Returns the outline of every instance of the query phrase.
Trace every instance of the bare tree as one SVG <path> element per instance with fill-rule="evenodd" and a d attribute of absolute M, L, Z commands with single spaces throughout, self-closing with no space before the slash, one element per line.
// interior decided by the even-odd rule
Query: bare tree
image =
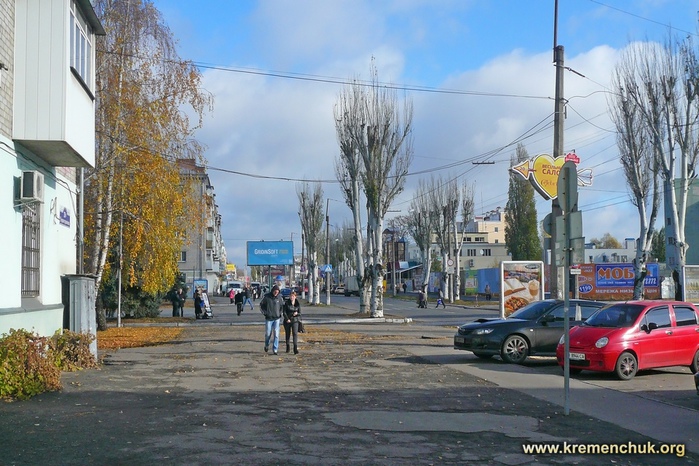
<path fill-rule="evenodd" d="M 455 268 L 453 292 L 454 300 L 460 299 L 461 273 L 460 257 L 465 238 L 465 228 L 468 222 L 473 218 L 474 210 L 474 187 L 464 184 L 461 189 L 460 205 L 461 217 L 461 229 L 460 236 L 457 225 L 457 221 L 453 223 L 453 235 L 456 244 L 454 250 Z"/>
<path fill-rule="evenodd" d="M 697 121 L 699 117 L 699 67 L 697 63 L 697 52 L 690 37 L 684 40 L 669 39 L 664 46 L 648 43 L 635 45 L 626 55 L 620 73 L 624 80 L 624 94 L 629 106 L 637 107 L 632 111 L 638 113 L 648 135 L 655 160 L 654 164 L 662 177 L 667 245 L 667 264 L 673 271 L 672 275 L 675 283 L 675 298 L 681 300 L 682 292 L 681 283 L 688 245 L 685 239 L 687 196 L 690 182 L 694 179 L 699 147 L 697 140 Z"/>
<path fill-rule="evenodd" d="M 304 237 L 308 260 L 309 303 L 317 305 L 320 304 L 320 290 L 318 276 L 318 250 L 322 240 L 321 233 L 323 221 L 323 191 L 320 183 L 315 183 L 313 187 L 306 182 L 301 184 L 297 185 L 297 196 L 299 200 L 299 216 Z"/>
<path fill-rule="evenodd" d="M 363 172 L 362 160 L 354 136 L 357 132 L 355 127 L 359 124 L 360 106 L 364 100 L 363 89 L 359 86 L 349 86 L 341 91 L 334 109 L 336 133 L 341 152 L 335 163 L 335 172 L 340 185 L 345 202 L 352 212 L 353 224 L 352 228 L 353 232 L 355 262 L 356 266 L 355 270 L 360 296 L 360 313 L 368 313 L 370 293 L 369 276 L 364 269 L 367 261 L 363 238 L 361 213 L 362 201 L 361 179 Z"/>
<path fill-rule="evenodd" d="M 356 102 L 344 108 L 349 111 L 341 116 L 345 121 L 343 134 L 347 135 L 355 146 L 362 164 L 361 180 L 366 201 L 367 215 L 367 253 L 369 260 L 365 271 L 369 276 L 371 283 L 370 311 L 372 317 L 383 317 L 383 297 L 380 291 L 384 275 L 382 234 L 384 217 L 395 197 L 402 192 L 413 154 L 411 137 L 413 108 L 411 101 L 405 99 L 402 110 L 398 104 L 395 91 L 381 85 L 376 68 L 372 63 L 371 72 L 371 81 L 367 86 L 356 81 L 348 86 L 353 89 L 349 93 Z"/>
<path fill-rule="evenodd" d="M 659 173 L 659 160 L 653 156 L 647 125 L 643 124 L 639 107 L 633 104 L 627 96 L 627 89 L 635 87 L 637 78 L 635 69 L 630 67 L 634 61 L 634 55 L 627 53 L 618 64 L 613 75 L 613 93 L 610 99 L 610 112 L 617 131 L 617 145 L 619 149 L 621 162 L 631 197 L 632 204 L 636 206 L 639 217 L 639 235 L 634 262 L 634 284 L 633 299 L 641 299 L 643 295 L 643 285 L 646 272 L 646 264 L 654 235 L 654 226 L 659 210 L 660 198 L 659 177 L 655 174 Z"/>
<path fill-rule="evenodd" d="M 456 223 L 459 206 L 459 188 L 455 179 L 444 181 L 441 177 L 437 178 L 432 177 L 429 186 L 429 196 L 434 215 L 436 215 L 434 232 L 436 241 L 442 252 L 442 268 L 443 272 L 440 287 L 444 294 L 445 299 L 453 303 L 453 289 L 450 283 L 450 277 L 447 272 L 448 268 L 447 260 L 449 259 L 452 251 L 452 244 L 455 244 L 456 237 L 452 235 L 456 228 Z"/>
<path fill-rule="evenodd" d="M 431 256 L 432 234 L 434 230 L 434 222 L 435 218 L 433 214 L 434 210 L 429 200 L 429 189 L 426 183 L 421 180 L 411 202 L 410 207 L 411 215 L 407 217 L 406 228 L 408 232 L 419 248 L 422 263 L 423 275 L 422 283 L 419 284 L 419 289 L 425 291 L 429 282 L 429 278 L 432 260 Z"/>

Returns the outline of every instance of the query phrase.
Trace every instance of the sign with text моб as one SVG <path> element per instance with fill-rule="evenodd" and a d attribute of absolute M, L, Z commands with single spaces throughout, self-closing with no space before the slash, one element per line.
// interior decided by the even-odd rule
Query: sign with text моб
<path fill-rule="evenodd" d="M 608 301 L 630 300 L 633 296 L 634 278 L 634 271 L 632 263 L 599 263 L 595 264 L 579 264 L 580 273 L 577 277 L 580 298 L 593 300 Z M 659 269 L 658 263 L 649 263 L 647 267 L 647 274 L 644 280 L 644 299 L 660 299 L 661 295 Z"/>

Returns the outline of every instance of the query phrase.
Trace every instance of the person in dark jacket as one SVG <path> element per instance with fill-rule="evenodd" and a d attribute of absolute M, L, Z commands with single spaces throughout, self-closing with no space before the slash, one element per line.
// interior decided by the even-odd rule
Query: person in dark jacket
<path fill-rule="evenodd" d="M 234 299 L 236 306 L 237 311 L 237 315 L 239 315 L 243 312 L 244 296 L 242 290 L 235 293 Z"/>
<path fill-rule="evenodd" d="M 295 291 L 291 291 L 289 298 L 285 301 L 283 313 L 284 315 L 284 323 L 286 347 L 286 352 L 290 353 L 290 337 L 293 333 L 293 346 L 294 354 L 298 354 L 298 334 L 301 317 L 301 308 L 300 303 L 297 299 Z"/>
<path fill-rule="evenodd" d="M 284 300 L 280 294 L 279 286 L 274 285 L 269 293 L 265 294 L 260 303 L 261 311 L 265 318 L 265 342 L 264 351 L 268 352 L 271 339 L 273 354 L 278 354 L 278 350 L 280 329 L 280 322 L 283 316 Z"/>
<path fill-rule="evenodd" d="M 201 318 L 202 310 L 202 300 L 201 293 L 199 288 L 198 287 L 195 291 L 194 295 L 195 319 L 199 319 Z"/>

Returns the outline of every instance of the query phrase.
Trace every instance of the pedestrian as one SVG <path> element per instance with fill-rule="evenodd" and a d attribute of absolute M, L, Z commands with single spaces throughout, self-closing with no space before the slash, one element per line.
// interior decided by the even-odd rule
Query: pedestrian
<path fill-rule="evenodd" d="M 405 282 L 403 282 L 402 287 L 404 294 L 407 293 L 407 283 Z"/>
<path fill-rule="evenodd" d="M 195 319 L 199 319 L 201 318 L 202 310 L 202 299 L 201 292 L 199 288 L 198 287 L 195 291 L 194 295 Z"/>
<path fill-rule="evenodd" d="M 297 299 L 296 292 L 292 291 L 289 297 L 285 302 L 283 311 L 284 317 L 284 323 L 286 347 L 286 352 L 290 353 L 290 336 L 293 335 L 293 348 L 294 354 L 298 354 L 298 334 L 301 317 L 301 308 L 300 303 Z"/>
<path fill-rule="evenodd" d="M 427 303 L 426 294 L 423 288 L 419 290 L 417 300 L 418 304 L 418 308 L 425 308 L 427 307 Z"/>
<path fill-rule="evenodd" d="M 172 289 L 167 295 L 167 299 L 171 300 L 172 306 L 172 314 L 173 318 L 178 316 L 179 306 L 179 298 L 178 298 L 176 290 Z"/>
<path fill-rule="evenodd" d="M 242 290 L 235 294 L 235 298 L 234 299 L 236 306 L 237 311 L 237 315 L 239 315 L 243 312 L 244 296 Z"/>
<path fill-rule="evenodd" d="M 489 284 L 486 284 L 485 289 L 485 293 L 486 301 L 490 301 L 492 297 L 491 289 Z"/>
<path fill-rule="evenodd" d="M 444 307 L 442 308 L 446 308 L 444 301 L 444 295 L 442 289 L 438 289 L 438 294 L 439 294 L 435 309 L 436 308 L 438 308 L 440 304 Z"/>
<path fill-rule="evenodd" d="M 284 300 L 280 295 L 280 289 L 278 285 L 274 285 L 269 293 L 264 295 L 260 303 L 261 311 L 265 318 L 265 340 L 264 351 L 267 353 L 271 342 L 273 354 L 278 355 L 278 350 L 280 327 L 280 322 L 282 318 L 284 305 Z"/>
<path fill-rule="evenodd" d="M 234 288 L 231 288 L 229 291 L 228 295 L 230 300 L 230 304 L 233 304 L 234 302 L 234 298 L 236 293 Z"/>
<path fill-rule="evenodd" d="M 250 309 L 253 310 L 254 306 L 251 298 L 252 296 L 252 291 L 249 285 L 245 287 L 243 292 L 244 294 L 244 299 L 243 306 L 244 308 L 245 304 L 249 304 L 250 305 Z"/>
<path fill-rule="evenodd" d="M 177 292 L 179 317 L 183 317 L 184 315 L 184 307 L 186 300 L 186 291 L 185 291 L 181 288 L 179 288 Z"/>

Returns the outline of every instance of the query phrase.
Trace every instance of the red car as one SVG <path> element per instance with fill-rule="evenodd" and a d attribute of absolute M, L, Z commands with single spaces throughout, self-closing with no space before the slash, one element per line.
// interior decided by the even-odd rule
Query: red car
<path fill-rule="evenodd" d="M 633 378 L 638 370 L 674 366 L 688 366 L 694 374 L 699 370 L 699 320 L 697 308 L 692 303 L 675 301 L 629 301 L 609 305 L 603 308 L 581 324 L 570 330 L 569 345 L 569 365 L 571 373 L 578 373 L 583 370 L 607 372 L 615 372 L 620 379 L 627 380 Z M 557 361 L 561 367 L 564 363 L 564 340 L 562 336 L 556 350 Z"/>

